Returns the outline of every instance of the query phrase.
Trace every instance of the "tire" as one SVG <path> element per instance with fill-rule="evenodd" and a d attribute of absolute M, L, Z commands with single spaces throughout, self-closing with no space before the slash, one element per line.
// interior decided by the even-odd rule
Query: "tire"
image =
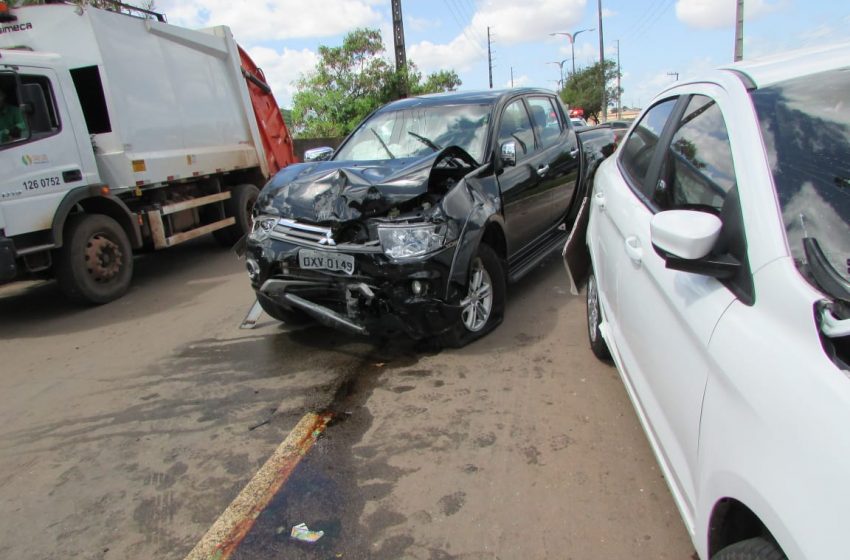
<path fill-rule="evenodd" d="M 464 346 L 482 337 L 497 327 L 503 321 L 506 292 L 506 281 L 502 262 L 493 250 L 487 244 L 481 244 L 471 262 L 466 294 L 461 300 L 462 312 L 458 323 L 442 337 L 442 345 L 457 348 Z M 464 306 L 465 301 L 470 302 Z M 489 286 L 489 290 L 484 289 Z"/>
<path fill-rule="evenodd" d="M 217 242 L 225 247 L 230 248 L 252 229 L 252 210 L 260 190 L 252 184 L 239 184 L 230 189 L 231 197 L 224 201 L 225 217 L 235 217 L 235 224 L 226 228 L 214 231 L 213 235 Z"/>
<path fill-rule="evenodd" d="M 781 549 L 773 542 L 765 538 L 757 537 L 735 543 L 721 550 L 713 556 L 711 560 L 787 560 L 787 557 Z"/>
<path fill-rule="evenodd" d="M 78 302 L 92 304 L 104 304 L 123 296 L 129 288 L 133 272 L 133 257 L 131 244 L 125 231 L 113 218 L 100 214 L 76 214 L 69 217 L 65 225 L 63 246 L 56 252 L 55 274 L 60 290 L 69 298 Z"/>
<path fill-rule="evenodd" d="M 263 294 L 257 293 L 256 296 L 264 312 L 271 317 L 287 325 L 298 326 L 308 324 L 313 322 L 312 318 L 308 315 L 300 310 L 288 309 L 276 303 L 271 299 Z"/>
<path fill-rule="evenodd" d="M 588 334 L 590 347 L 593 353 L 598 359 L 606 362 L 611 360 L 610 352 L 601 332 L 600 326 L 601 322 L 601 307 L 599 303 L 598 288 L 594 272 L 591 270 L 587 280 L 586 293 Z"/>

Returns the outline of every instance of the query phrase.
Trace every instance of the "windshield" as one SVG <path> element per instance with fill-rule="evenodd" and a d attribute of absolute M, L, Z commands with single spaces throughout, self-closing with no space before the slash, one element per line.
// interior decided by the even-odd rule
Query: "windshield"
<path fill-rule="evenodd" d="M 483 156 L 491 109 L 490 105 L 465 104 L 461 105 L 424 106 L 377 113 L 367 120 L 340 149 L 334 157 L 335 161 L 356 160 L 382 160 L 423 156 L 448 146 L 459 146 L 480 163 Z"/>
<path fill-rule="evenodd" d="M 811 278 L 803 246 L 803 237 L 815 238 L 830 265 L 845 281 L 850 280 L 850 160 L 850 70 L 843 69 L 792 80 L 752 92 L 752 97 L 759 120 L 780 205 L 789 245 L 796 265 L 807 278 Z"/>

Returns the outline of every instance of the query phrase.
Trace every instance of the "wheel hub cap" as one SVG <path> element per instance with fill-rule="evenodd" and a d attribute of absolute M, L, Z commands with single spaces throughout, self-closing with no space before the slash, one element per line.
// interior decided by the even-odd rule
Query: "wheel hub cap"
<path fill-rule="evenodd" d="M 118 245 L 101 234 L 95 234 L 88 240 L 84 256 L 86 263 L 86 268 L 90 276 L 97 282 L 101 283 L 110 281 L 117 276 L 121 269 L 123 262 L 123 255 Z"/>
<path fill-rule="evenodd" d="M 595 281 L 592 279 L 588 282 L 587 293 L 588 319 L 588 326 L 590 339 L 594 342 L 596 341 L 597 331 L 599 320 L 598 298 Z"/>
<path fill-rule="evenodd" d="M 467 296 L 461 302 L 463 323 L 467 330 L 474 332 L 481 330 L 489 319 L 492 308 L 493 296 L 492 279 L 480 259 L 476 258 L 473 263 Z"/>

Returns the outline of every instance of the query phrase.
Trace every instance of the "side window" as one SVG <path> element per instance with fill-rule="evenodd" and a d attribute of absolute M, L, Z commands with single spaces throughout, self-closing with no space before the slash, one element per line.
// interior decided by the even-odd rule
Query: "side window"
<path fill-rule="evenodd" d="M 47 77 L 34 75 L 21 75 L 21 88 L 22 100 L 25 105 L 28 123 L 34 138 L 47 136 L 59 131 L 60 125 L 53 93 L 50 81 Z"/>
<path fill-rule="evenodd" d="M 620 156 L 620 161 L 624 169 L 632 181 L 648 199 L 652 198 L 653 186 L 647 186 L 644 181 L 661 134 L 678 98 L 672 98 L 661 102 L 651 108 L 634 128 L 626 141 Z"/>
<path fill-rule="evenodd" d="M 509 104 L 504 110 L 502 114 L 499 131 L 499 147 L 506 142 L 514 141 L 516 144 L 517 161 L 519 161 L 534 151 L 534 136 L 532 130 L 532 126 L 528 114 L 521 99 L 517 99 Z"/>
<path fill-rule="evenodd" d="M 111 125 L 107 108 L 101 77 L 97 66 L 90 66 L 71 69 L 70 72 L 90 135 L 111 132 Z"/>
<path fill-rule="evenodd" d="M 21 107 L 22 101 L 19 96 L 18 81 L 14 73 L 2 73 L 0 77 L 0 147 L 25 140 L 29 138 L 29 129 Z"/>
<path fill-rule="evenodd" d="M 557 112 L 550 98 L 544 97 L 529 97 L 528 102 L 535 130 L 540 143 L 541 150 L 557 143 L 559 137 L 562 131 L 562 125 Z"/>
<path fill-rule="evenodd" d="M 669 147 L 662 169 L 662 182 L 658 183 L 654 197 L 657 204 L 663 209 L 697 207 L 709 207 L 719 212 L 729 191 L 735 184 L 735 175 L 729 138 L 723 117 L 715 101 L 705 96 L 695 94 L 690 101 Z"/>

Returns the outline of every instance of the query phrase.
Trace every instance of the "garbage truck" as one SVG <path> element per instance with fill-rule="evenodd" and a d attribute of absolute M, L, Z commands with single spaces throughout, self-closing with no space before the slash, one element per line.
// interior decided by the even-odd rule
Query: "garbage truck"
<path fill-rule="evenodd" d="M 233 246 L 251 227 L 251 210 L 258 193 L 269 177 L 295 160 L 292 141 L 277 104 L 263 74 L 224 26 L 192 30 L 169 24 L 163 15 L 115 3 L 110 10 L 64 2 L 12 8 L 0 1 L 0 284 L 31 276 L 53 275 L 64 295 L 84 303 L 102 304 L 123 296 L 131 284 L 134 252 L 166 248 L 209 233 L 224 246 Z"/>

